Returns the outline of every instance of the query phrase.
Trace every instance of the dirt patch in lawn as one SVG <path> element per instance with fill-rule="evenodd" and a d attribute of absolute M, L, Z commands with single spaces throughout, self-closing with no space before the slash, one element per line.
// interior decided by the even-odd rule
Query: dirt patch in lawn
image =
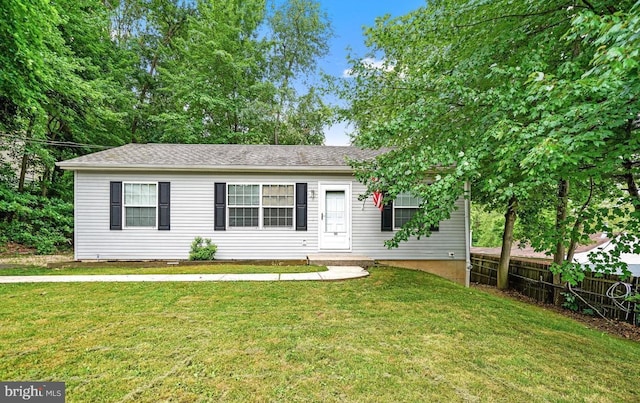
<path fill-rule="evenodd" d="M 35 248 L 31 248 L 17 243 L 10 242 L 0 246 L 0 268 L 4 268 L 20 266 L 41 266 L 45 267 L 50 263 L 68 262 L 73 260 L 73 252 L 54 254 L 56 255 L 36 255 L 35 252 L 36 252 Z"/>
<path fill-rule="evenodd" d="M 505 291 L 499 290 L 495 287 L 481 284 L 472 284 L 473 287 L 480 289 L 493 294 L 536 305 L 541 307 L 546 310 L 553 311 L 582 323 L 586 325 L 587 327 L 618 336 L 622 338 L 640 342 L 640 327 L 629 323 L 612 320 L 606 320 L 600 317 L 586 315 L 553 305 L 539 302 L 534 299 L 519 293 L 514 290 L 507 290 Z"/>
<path fill-rule="evenodd" d="M 53 263 L 68 262 L 73 260 L 73 255 L 69 254 L 49 255 L 34 255 L 30 254 L 26 255 L 0 255 L 0 268 L 14 267 L 19 266 L 41 266 L 46 267 L 48 264 Z"/>

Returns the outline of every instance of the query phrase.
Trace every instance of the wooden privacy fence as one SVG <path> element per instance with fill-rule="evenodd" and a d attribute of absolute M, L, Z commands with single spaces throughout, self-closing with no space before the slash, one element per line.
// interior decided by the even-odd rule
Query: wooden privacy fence
<path fill-rule="evenodd" d="M 633 312 L 635 305 L 624 301 L 620 296 L 628 291 L 638 292 L 639 277 L 631 277 L 623 282 L 618 275 L 604 275 L 600 277 L 596 277 L 588 271 L 584 280 L 576 286 L 562 291 L 576 296 L 575 303 L 578 310 L 582 311 L 593 307 L 608 318 L 626 321 L 638 324 Z M 561 286 L 553 284 L 553 274 L 549 269 L 550 261 L 511 257 L 509 271 L 509 288 L 513 289 L 540 302 L 553 304 L 554 289 Z M 491 285 L 497 285 L 497 269 L 499 257 L 491 255 L 472 253 L 471 258 L 472 267 L 470 280 L 477 283 Z"/>

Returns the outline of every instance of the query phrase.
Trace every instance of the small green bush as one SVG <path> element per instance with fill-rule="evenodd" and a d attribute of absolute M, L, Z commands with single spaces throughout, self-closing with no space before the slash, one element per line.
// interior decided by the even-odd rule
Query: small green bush
<path fill-rule="evenodd" d="M 214 260 L 214 257 L 217 250 L 217 246 L 212 243 L 211 239 L 204 239 L 198 236 L 193 241 L 191 244 L 191 249 L 189 255 L 189 260 L 197 261 L 208 260 Z"/>
<path fill-rule="evenodd" d="M 564 302 L 562 303 L 562 307 L 570 310 L 576 312 L 579 310 L 579 306 L 575 296 L 571 293 L 567 292 L 564 292 L 560 294 L 564 297 Z"/>

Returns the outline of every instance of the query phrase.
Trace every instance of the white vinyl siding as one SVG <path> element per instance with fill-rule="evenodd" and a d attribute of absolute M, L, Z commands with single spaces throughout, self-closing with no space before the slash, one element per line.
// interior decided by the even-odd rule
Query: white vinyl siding
<path fill-rule="evenodd" d="M 75 227 L 76 242 L 75 247 L 76 259 L 117 259 L 126 260 L 149 259 L 188 259 L 190 244 L 196 236 L 209 238 L 219 247 L 215 259 L 306 259 L 306 255 L 318 252 L 317 241 L 317 176 L 297 174 L 251 174 L 219 173 L 135 172 L 77 171 L 75 187 L 76 222 Z M 214 231 L 214 195 L 216 182 L 254 184 L 286 184 L 307 183 L 307 231 L 284 230 L 280 228 L 242 228 Z M 162 231 L 152 228 L 138 228 L 134 231 L 113 231 L 109 229 L 109 193 L 110 181 L 145 183 L 166 181 L 171 183 L 171 231 Z M 325 175 L 320 178 L 331 179 L 333 175 Z"/>
<path fill-rule="evenodd" d="M 395 232 L 385 232 L 380 229 L 381 221 L 379 209 L 374 205 L 371 196 L 364 201 L 358 200 L 358 196 L 366 191 L 366 187 L 354 180 L 352 194 L 353 215 L 352 222 L 352 253 L 364 255 L 379 260 L 464 260 L 466 255 L 465 240 L 465 230 L 464 199 L 460 198 L 456 203 L 457 209 L 451 213 L 451 218 L 440 222 L 438 231 L 433 233 L 428 237 L 423 237 L 419 240 L 412 236 L 407 242 L 402 242 L 398 248 L 387 249 L 384 245 L 384 241 L 392 238 Z M 449 252 L 453 252 L 453 257 L 449 256 Z"/>
<path fill-rule="evenodd" d="M 319 253 L 318 242 L 319 203 L 318 182 L 351 183 L 351 218 L 352 246 L 351 253 L 365 255 L 375 259 L 418 259 L 451 260 L 447 252 L 454 252 L 454 259 L 465 259 L 463 199 L 458 200 L 458 209 L 451 214 L 451 219 L 440 222 L 440 231 L 420 240 L 413 238 L 394 249 L 387 249 L 383 242 L 393 236 L 393 232 L 380 231 L 381 213 L 369 198 L 363 201 L 357 198 L 367 190 L 349 175 L 337 174 L 297 174 L 179 173 L 175 172 L 77 171 L 75 175 L 75 259 L 187 259 L 191 242 L 197 236 L 211 239 L 218 247 L 215 259 L 305 259 L 307 255 Z M 307 231 L 285 231 L 280 228 L 244 228 L 240 230 L 214 231 L 214 185 L 217 181 L 229 184 L 283 184 L 307 183 Z M 109 205 L 110 181 L 121 181 L 125 183 L 146 183 L 171 182 L 171 231 L 159 231 L 153 228 L 138 228 L 134 231 L 111 231 L 109 223 Z"/>

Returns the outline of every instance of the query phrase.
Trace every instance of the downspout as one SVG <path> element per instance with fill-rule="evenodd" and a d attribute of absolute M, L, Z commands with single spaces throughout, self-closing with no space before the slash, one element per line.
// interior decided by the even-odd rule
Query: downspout
<path fill-rule="evenodd" d="M 78 233 L 77 228 L 78 219 L 77 215 L 78 209 L 77 203 L 78 197 L 78 170 L 73 171 L 74 176 L 73 181 L 73 186 L 74 190 L 73 191 L 73 240 L 74 260 L 78 262 L 77 233 Z"/>
<path fill-rule="evenodd" d="M 467 180 L 464 185 L 465 197 L 464 201 L 465 219 L 465 250 L 466 260 L 465 283 L 465 287 L 470 287 L 470 278 L 472 266 L 471 262 L 470 249 L 471 245 L 470 222 L 470 185 Z"/>

